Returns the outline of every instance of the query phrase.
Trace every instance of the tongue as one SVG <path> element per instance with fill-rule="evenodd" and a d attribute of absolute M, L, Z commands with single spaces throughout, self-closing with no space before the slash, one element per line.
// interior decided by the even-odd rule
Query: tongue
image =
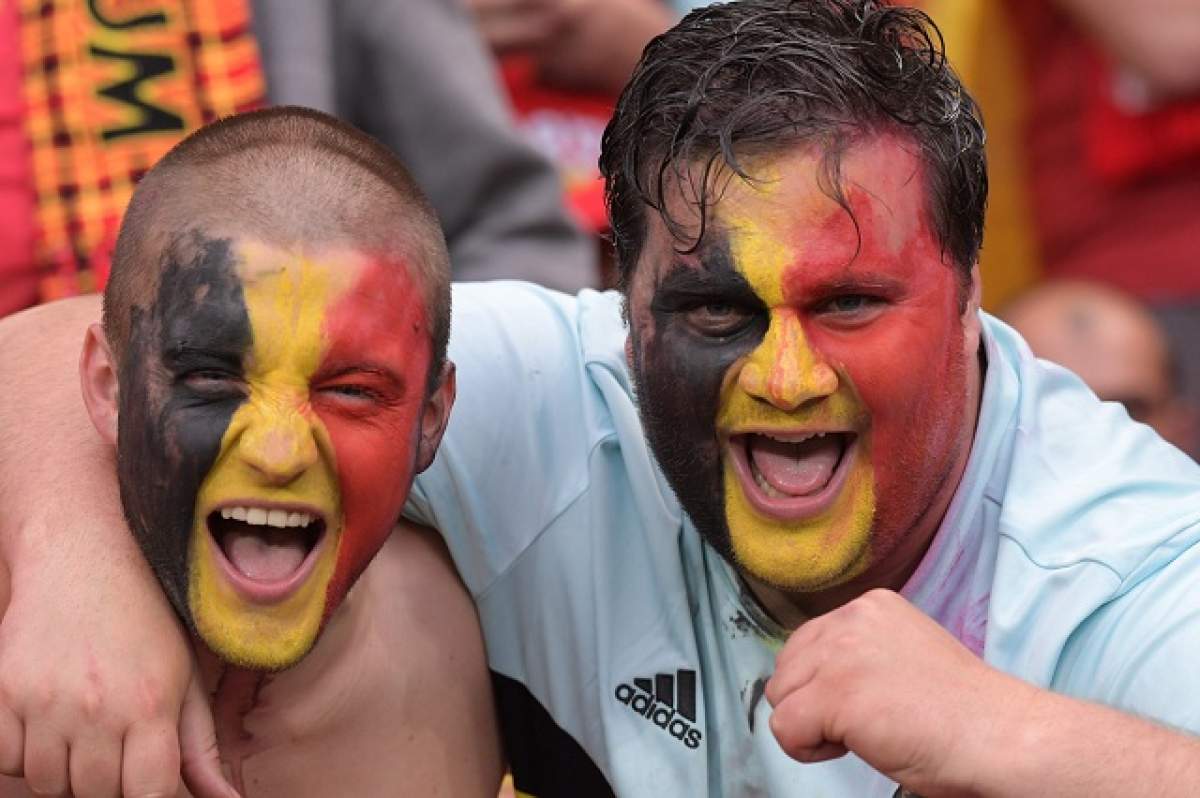
<path fill-rule="evenodd" d="M 252 527 L 256 531 L 238 530 L 228 532 L 223 541 L 223 548 L 229 561 L 245 576 L 256 581 L 273 582 L 285 579 L 295 572 L 300 566 L 307 554 L 307 549 L 301 537 L 295 531 L 261 527 Z"/>
<path fill-rule="evenodd" d="M 760 435 L 752 435 L 749 445 L 749 455 L 752 465 L 771 487 L 782 493 L 794 496 L 808 495 L 824 488 L 829 481 L 842 453 L 843 443 L 840 435 L 829 435 L 810 439 L 802 443 L 785 443 Z"/>

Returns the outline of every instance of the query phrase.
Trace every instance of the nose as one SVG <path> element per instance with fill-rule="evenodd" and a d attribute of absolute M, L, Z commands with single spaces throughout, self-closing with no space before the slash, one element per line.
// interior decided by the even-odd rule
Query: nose
<path fill-rule="evenodd" d="M 317 462 L 319 454 L 312 423 L 298 409 L 275 407 L 258 408 L 239 439 L 239 453 L 243 462 L 262 477 L 267 484 L 281 486 L 294 481 Z"/>
<path fill-rule="evenodd" d="M 738 375 L 738 384 L 747 394 L 767 402 L 785 411 L 793 411 L 808 401 L 832 395 L 838 389 L 838 377 L 833 368 L 821 358 L 809 344 L 800 319 L 795 310 L 790 308 L 772 309 L 769 328 L 762 342 L 751 354 Z"/>

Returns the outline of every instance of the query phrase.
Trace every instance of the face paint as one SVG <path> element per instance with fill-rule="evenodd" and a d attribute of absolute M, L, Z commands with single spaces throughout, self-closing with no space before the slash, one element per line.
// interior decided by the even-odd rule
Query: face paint
<path fill-rule="evenodd" d="M 375 261 L 347 251 L 310 256 L 245 242 L 206 242 L 203 248 L 220 254 L 165 273 L 151 317 L 173 318 L 188 327 L 185 335 L 158 336 L 162 348 L 154 353 L 155 324 L 136 334 L 150 380 L 123 373 L 120 427 L 135 436 L 138 425 L 152 430 L 136 448 L 154 459 L 164 484 L 179 485 L 177 491 L 158 490 L 157 517 L 140 524 L 145 549 L 168 548 L 170 567 L 156 570 L 179 610 L 210 647 L 227 660 L 258 668 L 285 668 L 309 650 L 323 624 L 390 532 L 412 480 L 430 356 L 423 298 L 402 264 Z M 228 344 L 211 340 L 208 324 L 185 325 L 209 304 L 240 320 L 242 335 Z M 179 274 L 219 273 L 228 291 L 197 290 Z M 131 401 L 144 394 L 156 411 L 146 418 L 127 416 L 126 383 Z M 183 464 L 191 464 L 186 483 L 173 479 Z M 182 293 L 167 316 L 162 299 Z M 179 358 L 176 351 L 199 352 L 207 359 Z M 171 529 L 170 536 L 148 531 Z"/>
<path fill-rule="evenodd" d="M 926 220 L 924 186 L 918 162 L 896 140 L 882 139 L 849 149 L 842 161 L 844 191 L 859 223 L 861 242 L 849 214 L 819 189 L 819 158 L 803 149 L 752 164 L 755 182 L 732 181 L 715 208 L 710 233 L 695 255 L 675 255 L 670 237 L 655 219 L 631 289 L 631 348 L 643 419 L 655 454 L 697 528 L 748 577 L 786 593 L 809 594 L 860 582 L 888 585 L 915 565 L 948 504 L 968 452 L 975 411 L 969 378 L 978 336 L 975 314 L 962 315 L 959 276 L 946 262 Z"/>

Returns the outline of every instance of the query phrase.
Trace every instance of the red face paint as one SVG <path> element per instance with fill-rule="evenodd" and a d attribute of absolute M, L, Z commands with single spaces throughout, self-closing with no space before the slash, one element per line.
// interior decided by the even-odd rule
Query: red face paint
<path fill-rule="evenodd" d="M 977 342 L 977 320 L 973 312 L 964 320 L 965 282 L 957 267 L 944 261 L 928 216 L 924 175 L 918 160 L 895 141 L 884 139 L 852 150 L 843 162 L 845 193 L 859 228 L 841 208 L 833 206 L 816 226 L 801 223 L 788 232 L 794 250 L 804 254 L 782 274 L 784 302 L 800 312 L 809 342 L 824 360 L 847 373 L 870 416 L 871 462 L 875 485 L 875 516 L 871 537 L 872 576 L 913 565 L 936 528 L 957 485 L 973 434 L 976 405 L 969 381 L 975 350 L 968 351 L 967 326 L 976 330 L 969 340 Z"/>
<path fill-rule="evenodd" d="M 343 533 L 326 601 L 326 617 L 339 605 L 346 592 L 385 541 L 398 517 L 413 479 L 431 355 L 430 334 L 423 293 L 405 265 L 378 259 L 366 262 L 355 284 L 335 302 L 327 315 L 323 332 L 330 346 L 311 382 L 311 403 L 327 430 L 335 450 L 343 513 Z"/>
<path fill-rule="evenodd" d="M 694 255 L 679 256 L 661 224 L 653 225 L 631 288 L 632 351 L 642 415 L 658 460 L 697 528 L 747 575 L 819 608 L 827 598 L 877 585 L 895 586 L 915 566 L 952 496 L 969 450 L 978 393 L 978 318 L 966 312 L 959 268 L 944 261 L 928 217 L 924 175 L 907 142 L 886 137 L 853 146 L 842 157 L 840 186 L 854 218 L 823 190 L 821 153 L 803 148 L 745 163 L 756 181 L 732 180 L 713 209 L 709 231 Z"/>

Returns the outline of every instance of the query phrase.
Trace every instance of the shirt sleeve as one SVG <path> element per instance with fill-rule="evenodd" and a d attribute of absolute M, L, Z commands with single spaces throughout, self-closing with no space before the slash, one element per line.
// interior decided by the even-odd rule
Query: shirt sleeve
<path fill-rule="evenodd" d="M 529 285 L 509 282 L 456 285 L 453 297 L 454 309 L 449 357 L 456 364 L 457 396 L 446 432 L 433 465 L 416 479 L 404 514 L 412 520 L 436 527 L 442 532 L 466 584 L 476 596 L 483 592 L 587 486 L 587 456 L 603 425 L 602 405 L 585 369 L 577 317 L 578 299 Z"/>
<path fill-rule="evenodd" d="M 1200 572 L 1200 545 L 1191 545 L 1162 567 L 1091 615 L 1067 642 L 1052 686 L 1056 691 L 1102 703 L 1192 734 L 1200 734 L 1200 686 L 1200 669 L 1194 666 L 1200 659 L 1200 591 L 1196 590 L 1195 574 Z M 1193 528 L 1179 537 L 1194 539 L 1197 533 Z"/>

